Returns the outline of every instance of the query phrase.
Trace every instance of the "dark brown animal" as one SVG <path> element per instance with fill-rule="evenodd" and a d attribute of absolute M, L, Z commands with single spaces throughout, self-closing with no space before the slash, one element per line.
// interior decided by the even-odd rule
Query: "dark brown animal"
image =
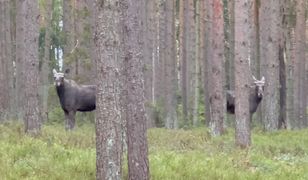
<path fill-rule="evenodd" d="M 263 96 L 264 86 L 265 82 L 265 78 L 263 76 L 261 80 L 258 80 L 253 76 L 254 81 L 254 85 L 252 86 L 250 90 L 249 101 L 250 118 L 252 121 L 252 117 L 253 113 L 255 113 L 258 107 L 258 106 L 262 100 Z M 226 97 L 227 103 L 226 108 L 227 106 L 227 112 L 231 114 L 235 114 L 235 95 L 234 91 L 228 90 L 226 93 Z"/>
<path fill-rule="evenodd" d="M 74 128 L 75 124 L 75 116 L 77 111 L 85 112 L 87 111 L 91 111 L 95 110 L 96 106 L 96 86 L 94 85 L 78 85 L 75 81 L 67 79 L 64 77 L 64 73 L 59 73 L 55 70 L 53 70 L 54 79 L 54 83 L 56 87 L 56 89 L 60 102 L 62 108 L 65 114 L 65 126 L 66 130 L 71 130 Z"/>

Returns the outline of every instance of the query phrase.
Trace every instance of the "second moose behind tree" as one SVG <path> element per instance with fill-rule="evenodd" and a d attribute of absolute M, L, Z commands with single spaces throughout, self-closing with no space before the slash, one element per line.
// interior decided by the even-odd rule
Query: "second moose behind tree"
<path fill-rule="evenodd" d="M 255 111 L 256 113 L 257 108 L 263 97 L 264 86 L 265 82 L 265 78 L 263 77 L 262 76 L 261 80 L 257 80 L 253 75 L 254 83 L 254 84 L 250 89 L 249 102 L 250 120 L 252 120 L 252 116 Z M 228 90 L 226 94 L 227 112 L 231 114 L 235 114 L 235 92 L 231 90 Z"/>

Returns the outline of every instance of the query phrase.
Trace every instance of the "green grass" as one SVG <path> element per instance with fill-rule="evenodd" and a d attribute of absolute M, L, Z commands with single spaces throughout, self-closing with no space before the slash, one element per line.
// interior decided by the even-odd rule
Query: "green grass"
<path fill-rule="evenodd" d="M 186 180 L 190 179 L 195 180 L 210 179 L 261 179 L 282 179 L 303 180 L 308 179 L 308 130 L 294 131 L 282 131 L 271 133 L 263 133 L 262 131 L 254 130 L 252 139 L 253 143 L 252 147 L 246 150 L 237 149 L 234 145 L 234 134 L 233 130 L 229 129 L 228 133 L 222 137 L 212 138 L 204 127 L 191 130 L 178 130 L 152 129 L 148 131 L 151 179 L 156 180 Z M 23 125 L 17 122 L 0 124 L 0 169 L 1 179 L 78 179 L 95 179 L 95 142 L 94 125 L 89 123 L 85 123 L 72 132 L 66 132 L 62 125 L 57 124 L 44 126 L 41 136 L 34 138 L 27 136 L 23 133 Z M 124 177 L 127 177 L 127 168 L 124 168 Z"/>

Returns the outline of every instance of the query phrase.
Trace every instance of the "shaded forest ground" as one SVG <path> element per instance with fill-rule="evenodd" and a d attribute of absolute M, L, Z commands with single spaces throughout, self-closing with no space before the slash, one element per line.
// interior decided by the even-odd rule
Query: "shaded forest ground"
<path fill-rule="evenodd" d="M 191 130 L 178 130 L 152 129 L 148 132 L 150 160 L 151 179 L 156 180 L 171 179 L 184 180 L 193 179 L 294 179 L 308 179 L 308 129 L 299 131 L 287 131 L 285 130 L 273 133 L 266 133 L 255 129 L 252 136 L 253 144 L 251 148 L 247 150 L 241 150 L 234 147 L 234 133 L 232 129 L 229 129 L 227 134 L 217 138 L 211 138 L 206 128 L 198 128 Z M 95 140 L 94 127 L 93 123 L 79 123 L 77 129 L 72 132 L 65 132 L 62 124 L 44 125 L 41 136 L 37 138 L 32 138 L 25 135 L 22 124 L 17 122 L 7 122 L 0 125 L 0 169 L 1 179 L 95 179 Z M 127 168 L 124 166 L 124 177 L 127 173 Z"/>

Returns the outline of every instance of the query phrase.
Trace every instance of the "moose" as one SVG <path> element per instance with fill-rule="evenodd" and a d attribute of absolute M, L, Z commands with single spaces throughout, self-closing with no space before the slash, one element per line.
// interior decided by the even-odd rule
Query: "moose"
<path fill-rule="evenodd" d="M 256 112 L 257 108 L 263 97 L 263 93 L 265 81 L 265 78 L 263 77 L 262 76 L 261 80 L 257 80 L 253 75 L 254 84 L 255 85 L 251 86 L 249 94 L 249 104 L 250 122 L 252 119 L 252 114 Z M 227 110 L 227 112 L 231 114 L 235 114 L 235 95 L 234 91 L 229 90 L 226 92 L 227 106 L 226 104 Z"/>
<path fill-rule="evenodd" d="M 94 85 L 78 85 L 75 81 L 68 79 L 65 78 L 64 73 L 57 72 L 55 69 L 53 69 L 54 83 L 60 102 L 60 103 L 65 115 L 65 129 L 67 130 L 71 130 L 74 128 L 75 124 L 75 116 L 77 111 L 83 112 L 95 110 L 96 106 L 96 86 Z M 68 73 L 68 70 L 66 70 L 66 73 Z"/>

